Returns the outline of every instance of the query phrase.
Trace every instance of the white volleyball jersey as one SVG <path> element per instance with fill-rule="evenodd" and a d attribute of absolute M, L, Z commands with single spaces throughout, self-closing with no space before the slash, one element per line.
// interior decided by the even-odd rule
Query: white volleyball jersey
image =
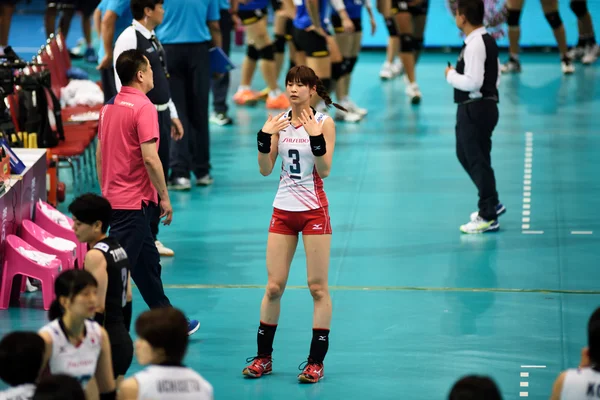
<path fill-rule="evenodd" d="M 50 374 L 63 374 L 71 376 L 77 379 L 84 389 L 95 374 L 101 348 L 102 337 L 100 325 L 96 321 L 85 320 L 86 335 L 83 341 L 77 346 L 73 345 L 68 339 L 65 333 L 61 327 L 58 318 L 45 326 L 39 331 L 49 333 L 52 339 L 52 353 L 49 362 Z"/>
<path fill-rule="evenodd" d="M 213 387 L 199 374 L 190 368 L 174 366 L 168 366 L 152 365 L 137 373 L 134 376 L 138 384 L 138 400 L 213 400 Z"/>
<path fill-rule="evenodd" d="M 578 369 L 568 369 L 564 380 L 560 400 L 584 400 L 600 398 L 600 373 L 590 368 L 582 368 Z"/>
<path fill-rule="evenodd" d="M 0 391 L 0 400 L 28 400 L 32 399 L 35 392 L 36 386 L 33 384 L 25 384 L 13 387 L 5 391 Z"/>
<path fill-rule="evenodd" d="M 273 204 L 275 208 L 288 211 L 305 211 L 318 209 L 328 205 L 328 201 L 323 188 L 323 182 L 316 169 L 314 156 L 311 149 L 309 136 L 303 126 L 290 126 L 279 132 L 278 149 L 278 154 L 282 161 L 279 187 Z M 317 111 L 315 116 L 317 123 L 330 117 Z M 290 110 L 281 118 L 289 118 L 291 114 Z"/>

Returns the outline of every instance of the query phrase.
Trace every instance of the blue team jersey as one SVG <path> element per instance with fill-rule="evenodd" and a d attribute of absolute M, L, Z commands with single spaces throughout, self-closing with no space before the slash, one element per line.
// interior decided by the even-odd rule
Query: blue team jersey
<path fill-rule="evenodd" d="M 312 25 L 312 22 L 306 6 L 306 0 L 294 0 L 294 4 L 296 7 L 296 15 L 293 21 L 293 25 L 298 29 L 305 29 Z M 327 15 L 328 7 L 327 9 L 328 0 L 319 0 L 319 14 L 321 26 L 326 29 L 327 21 Z"/>
<path fill-rule="evenodd" d="M 360 19 L 362 15 L 362 8 L 364 4 L 364 0 L 344 0 L 344 4 L 347 12 L 350 19 Z M 332 9 L 332 13 L 337 14 L 334 9 L 333 11 Z"/>
<path fill-rule="evenodd" d="M 245 11 L 261 9 L 267 8 L 269 4 L 269 0 L 253 0 L 246 4 L 239 3 L 238 8 L 238 10 Z"/>

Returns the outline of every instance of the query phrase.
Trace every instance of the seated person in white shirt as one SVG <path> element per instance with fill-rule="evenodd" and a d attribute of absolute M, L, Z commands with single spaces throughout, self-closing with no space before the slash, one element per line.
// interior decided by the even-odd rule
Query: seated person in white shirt
<path fill-rule="evenodd" d="M 44 340 L 46 344 L 44 363 L 50 374 L 64 374 L 69 375 L 77 379 L 90 398 L 97 398 L 99 392 L 99 400 L 111 400 L 116 398 L 116 386 L 113 374 L 110 341 L 106 330 L 93 320 L 97 306 L 97 291 L 98 283 L 91 273 L 85 270 L 71 269 L 63 272 L 55 279 L 54 290 L 56 298 L 51 305 L 48 315 L 51 322 L 40 329 L 39 334 Z"/>
<path fill-rule="evenodd" d="M 62 374 L 57 375 L 52 375 L 42 379 L 39 383 L 35 391 L 35 394 L 31 400 L 87 400 L 83 389 L 77 379 L 71 376 Z"/>
<path fill-rule="evenodd" d="M 552 393 L 551 400 L 586 400 L 600 397 L 600 308 L 597 308 L 591 316 L 588 322 L 587 332 L 588 340 L 588 347 L 582 348 L 581 359 L 579 368 L 574 368 L 564 371 L 559 375 L 554 384 Z"/>
<path fill-rule="evenodd" d="M 122 400 L 213 400 L 213 387 L 195 371 L 182 365 L 188 344 L 188 321 L 182 312 L 175 308 L 169 307 L 152 309 L 141 314 L 137 320 L 135 326 L 137 337 L 135 344 L 136 357 L 140 365 L 148 365 L 144 370 L 127 379 L 120 385 L 117 399 Z"/>
<path fill-rule="evenodd" d="M 42 338 L 34 332 L 13 332 L 6 335 L 0 342 L 0 379 L 12 387 L 5 391 L 0 391 L 0 400 L 9 400 L 13 399 L 26 400 L 31 399 L 35 391 L 36 383 L 41 371 L 45 348 L 45 344 Z"/>

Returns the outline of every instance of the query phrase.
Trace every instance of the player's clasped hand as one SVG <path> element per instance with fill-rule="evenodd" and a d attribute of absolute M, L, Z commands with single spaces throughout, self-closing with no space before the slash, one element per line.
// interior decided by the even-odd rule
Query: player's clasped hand
<path fill-rule="evenodd" d="M 299 120 L 302 124 L 309 136 L 318 136 L 322 134 L 322 127 L 324 123 L 324 119 L 319 122 L 316 121 L 315 115 L 313 110 L 311 107 L 310 112 L 303 110 L 300 116 L 299 115 Z"/>
<path fill-rule="evenodd" d="M 286 111 L 285 111 L 273 117 L 269 114 L 268 118 L 263 127 L 262 132 L 269 134 L 277 134 L 282 130 L 289 126 L 290 122 L 287 118 L 282 118 Z"/>

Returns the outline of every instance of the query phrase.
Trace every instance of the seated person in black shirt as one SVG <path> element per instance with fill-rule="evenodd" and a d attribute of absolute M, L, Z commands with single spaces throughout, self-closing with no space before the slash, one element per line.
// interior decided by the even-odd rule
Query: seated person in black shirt
<path fill-rule="evenodd" d="M 84 269 L 90 272 L 98 282 L 98 304 L 95 320 L 105 327 L 110 339 L 114 373 L 117 380 L 117 386 L 131 364 L 133 357 L 133 343 L 129 333 L 132 311 L 132 297 L 130 277 L 130 265 L 125 251 L 116 240 L 106 234 L 112 212 L 112 208 L 108 200 L 95 194 L 88 193 L 77 198 L 70 204 L 69 209 L 73 217 L 75 234 L 78 240 L 83 243 L 87 243 L 89 248 L 84 261 Z"/>

